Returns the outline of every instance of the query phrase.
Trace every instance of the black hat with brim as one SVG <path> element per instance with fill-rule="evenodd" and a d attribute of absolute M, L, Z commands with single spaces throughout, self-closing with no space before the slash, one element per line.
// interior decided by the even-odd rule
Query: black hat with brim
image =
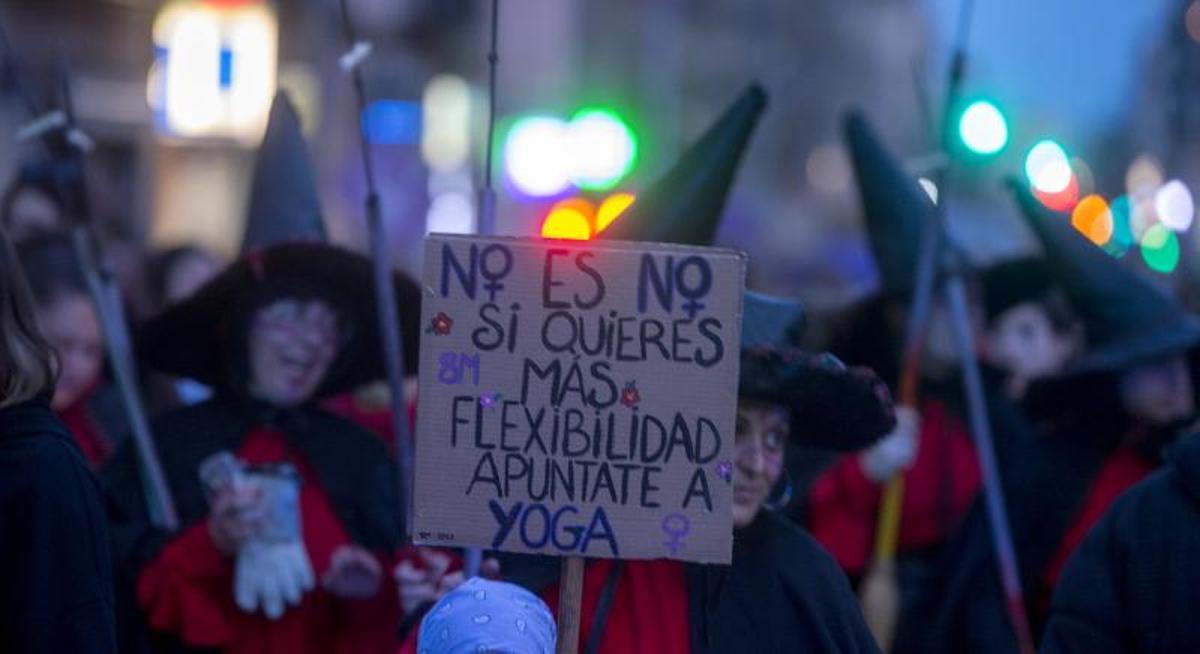
<path fill-rule="evenodd" d="M 840 451 L 852 451 L 868 446 L 889 432 L 895 425 L 893 404 L 886 385 L 868 368 L 848 368 L 832 355 L 811 353 L 800 349 L 797 342 L 804 323 L 804 312 L 801 303 L 747 291 L 744 296 L 743 325 L 739 381 L 739 398 L 787 407 L 791 417 L 791 439 L 794 444 Z"/>
<path fill-rule="evenodd" d="M 1069 217 L 1048 210 L 1039 203 L 1025 183 L 1010 179 L 1009 184 L 1024 218 L 1041 242 L 1045 251 L 1047 265 L 1083 320 L 1087 334 L 1088 351 L 1059 377 L 1064 381 L 1086 375 L 1120 371 L 1138 364 L 1177 354 L 1183 354 L 1200 344 L 1200 322 L 1164 292 L 1132 271 L 1125 268 L 1071 227 Z"/>
<path fill-rule="evenodd" d="M 340 352 L 314 396 L 319 397 L 341 392 L 385 377 L 371 262 L 361 255 L 345 249 L 318 243 L 295 242 L 281 244 L 246 254 L 184 301 L 177 303 L 146 323 L 138 333 L 139 356 L 153 369 L 223 388 L 244 387 L 244 371 L 237 372 L 238 359 L 243 357 L 250 313 L 274 300 L 295 297 L 309 297 L 327 300 L 338 313 L 343 330 Z M 418 370 L 420 295 L 419 285 L 402 273 L 394 273 L 394 286 L 402 331 L 406 372 L 413 375 Z"/>

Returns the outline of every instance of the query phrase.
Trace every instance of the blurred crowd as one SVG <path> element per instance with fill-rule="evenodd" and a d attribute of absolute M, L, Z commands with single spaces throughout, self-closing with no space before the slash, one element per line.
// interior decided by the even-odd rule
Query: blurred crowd
<path fill-rule="evenodd" d="M 851 115 L 844 126 L 881 285 L 819 330 L 834 335 L 819 354 L 803 348 L 806 317 L 801 301 L 746 292 L 734 470 L 734 559 L 729 567 L 660 561 L 590 561 L 584 576 L 579 648 L 589 652 L 789 651 L 1016 652 L 1200 652 L 1200 624 L 1187 618 L 1200 590 L 1200 441 L 1189 435 L 1197 415 L 1196 359 L 1200 322 L 1171 297 L 1095 247 L 1017 183 L 1012 198 L 1047 253 L 977 267 L 946 242 L 922 278 L 922 240 L 940 211 L 861 116 Z M 81 167 L 69 157 L 25 162 L 3 196 L 0 333 L 5 376 L 0 407 L 0 641 L 8 651 L 435 652 L 545 652 L 555 648 L 558 561 L 496 554 L 469 580 L 461 551 L 407 546 L 369 259 L 328 242 L 307 164 L 308 154 L 294 111 L 282 94 L 276 100 L 254 171 L 243 251 L 231 262 L 193 245 L 152 252 L 100 247 L 86 229 Z M 710 245 L 765 96 L 751 87 L 618 222 L 613 234 L 626 239 Z M 420 289 L 398 272 L 393 279 L 409 376 L 420 361 Z M 137 429 L 113 357 L 132 362 L 159 460 L 151 465 L 131 434 Z M 116 279 L 130 346 L 122 353 L 102 304 L 103 284 Z"/>

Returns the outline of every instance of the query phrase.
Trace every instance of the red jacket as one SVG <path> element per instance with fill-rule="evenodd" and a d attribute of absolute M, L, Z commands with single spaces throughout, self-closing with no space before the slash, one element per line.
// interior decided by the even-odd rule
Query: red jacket
<path fill-rule="evenodd" d="M 93 470 L 99 470 L 108 460 L 114 452 L 113 442 L 100 428 L 91 415 L 88 406 L 89 396 L 85 396 L 71 406 L 57 412 L 58 416 L 70 432 Z"/>
<path fill-rule="evenodd" d="M 912 466 L 904 475 L 904 493 L 897 546 L 899 554 L 939 544 L 963 517 L 981 487 L 981 480 L 974 448 L 967 430 L 958 417 L 950 412 L 943 401 L 931 398 L 921 403 L 921 422 L 916 456 Z M 810 532 L 832 553 L 839 564 L 851 576 L 862 575 L 873 553 L 876 524 L 883 486 L 868 479 L 862 471 L 858 453 L 842 458 L 813 483 L 810 501 Z"/>
<path fill-rule="evenodd" d="M 1092 483 L 1073 522 L 1065 532 L 1041 577 L 1036 590 L 1035 605 L 1039 615 L 1044 616 L 1049 613 L 1050 600 L 1068 560 L 1092 529 L 1106 513 L 1119 496 L 1156 469 L 1156 464 L 1149 462 L 1130 447 L 1122 447 L 1107 458 Z"/>

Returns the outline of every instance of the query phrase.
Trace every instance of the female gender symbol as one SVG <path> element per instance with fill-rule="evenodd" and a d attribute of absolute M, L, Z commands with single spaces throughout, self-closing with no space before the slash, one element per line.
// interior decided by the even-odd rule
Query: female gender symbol
<path fill-rule="evenodd" d="M 686 549 L 686 544 L 682 541 L 683 537 L 690 533 L 690 521 L 687 516 L 681 513 L 673 513 L 666 516 L 662 519 L 661 527 L 664 533 L 667 534 L 669 540 L 664 542 L 664 546 L 669 550 L 672 556 L 676 555 L 680 549 Z"/>

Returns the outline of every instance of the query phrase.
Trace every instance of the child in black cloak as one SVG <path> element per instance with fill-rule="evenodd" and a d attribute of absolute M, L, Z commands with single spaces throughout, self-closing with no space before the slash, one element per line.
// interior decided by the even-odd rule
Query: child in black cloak
<path fill-rule="evenodd" d="M 984 326 L 979 352 L 981 361 L 993 371 L 1003 377 L 1003 386 L 1009 398 L 1018 402 L 1023 399 L 1031 384 L 1059 373 L 1080 353 L 1083 345 L 1083 329 L 1062 289 L 1056 284 L 1048 267 L 1040 258 L 1020 257 L 993 264 L 984 270 L 980 277 L 983 296 Z"/>
<path fill-rule="evenodd" d="M 18 247 L 18 255 L 33 292 L 39 325 L 54 353 L 58 381 L 50 404 L 73 435 L 93 469 L 99 470 L 112 455 L 118 438 L 124 435 L 128 425 L 112 388 L 104 385 L 104 348 L 99 317 L 87 288 L 70 236 L 62 233 L 32 236 Z"/>
<path fill-rule="evenodd" d="M 57 653 L 92 652 L 100 654 L 116 651 L 112 575 L 107 528 L 104 519 L 99 488 L 74 440 L 48 406 L 55 385 L 51 350 L 37 329 L 31 293 L 4 229 L 0 229 L 0 580 L 0 651 L 20 653 Z"/>

